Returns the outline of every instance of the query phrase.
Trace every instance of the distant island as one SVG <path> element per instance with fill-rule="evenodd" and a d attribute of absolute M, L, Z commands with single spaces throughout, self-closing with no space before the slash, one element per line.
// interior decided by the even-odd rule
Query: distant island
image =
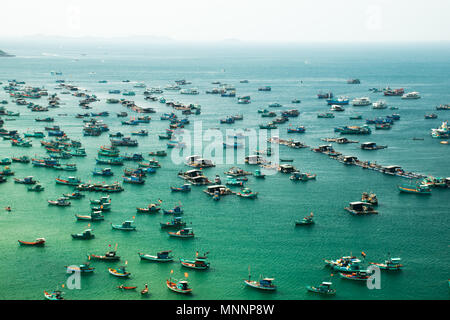
<path fill-rule="evenodd" d="M 14 55 L 9 54 L 1 50 L 0 51 L 0 57 L 14 57 Z"/>

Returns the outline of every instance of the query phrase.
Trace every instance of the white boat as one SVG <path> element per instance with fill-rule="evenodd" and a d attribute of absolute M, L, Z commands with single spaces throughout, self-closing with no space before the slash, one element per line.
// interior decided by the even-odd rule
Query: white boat
<path fill-rule="evenodd" d="M 345 108 L 339 105 L 332 105 L 330 109 L 330 111 L 345 111 Z"/>
<path fill-rule="evenodd" d="M 355 106 L 367 106 L 371 104 L 371 102 L 369 98 L 367 97 L 363 97 L 359 98 L 356 98 L 352 100 L 352 105 Z"/>
<path fill-rule="evenodd" d="M 180 92 L 180 94 L 195 95 L 199 94 L 199 91 L 197 89 L 193 88 L 189 89 L 182 89 Z"/>
<path fill-rule="evenodd" d="M 373 103 L 372 106 L 373 109 L 385 109 L 387 108 L 387 104 L 384 100 L 380 100 L 378 101 Z"/>
<path fill-rule="evenodd" d="M 410 92 L 405 94 L 400 98 L 405 99 L 417 99 L 421 98 L 419 92 Z"/>

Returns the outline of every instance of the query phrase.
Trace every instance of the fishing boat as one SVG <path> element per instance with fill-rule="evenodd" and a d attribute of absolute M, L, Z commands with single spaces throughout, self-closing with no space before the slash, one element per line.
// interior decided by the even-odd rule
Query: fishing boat
<path fill-rule="evenodd" d="M 90 203 L 90 204 L 94 204 L 101 205 L 111 204 L 111 200 L 109 196 L 108 194 L 108 196 L 104 196 L 99 199 L 93 200 L 91 198 Z"/>
<path fill-rule="evenodd" d="M 24 163 L 29 163 L 31 161 L 29 157 L 27 156 L 22 156 L 20 157 L 13 157 L 11 158 L 13 162 Z"/>
<path fill-rule="evenodd" d="M 127 286 L 121 285 L 116 287 L 119 289 L 126 290 L 134 290 L 138 287 L 136 286 Z"/>
<path fill-rule="evenodd" d="M 159 150 L 161 151 L 151 152 L 149 152 L 149 155 L 152 156 L 167 156 L 167 152 L 163 150 Z"/>
<path fill-rule="evenodd" d="M 254 173 L 253 174 L 255 178 L 263 179 L 265 178 L 265 174 L 262 173 L 260 169 L 256 169 Z"/>
<path fill-rule="evenodd" d="M 172 237 L 185 238 L 192 238 L 194 237 L 194 233 L 192 228 L 184 228 L 180 230 L 175 232 L 168 232 L 168 235 Z"/>
<path fill-rule="evenodd" d="M 123 165 L 123 159 L 119 157 L 115 158 L 109 159 L 101 159 L 97 158 L 96 161 L 98 164 L 115 165 Z"/>
<path fill-rule="evenodd" d="M 109 273 L 114 276 L 119 277 L 128 277 L 132 274 L 128 272 L 127 271 L 125 266 L 120 266 L 120 267 L 116 269 L 112 268 L 108 268 Z"/>
<path fill-rule="evenodd" d="M 66 197 L 62 197 L 56 200 L 48 200 L 49 205 L 59 206 L 63 207 L 70 206 L 71 204 L 71 202 L 67 201 L 67 199 Z"/>
<path fill-rule="evenodd" d="M 226 181 L 226 185 L 236 186 L 240 186 L 243 187 L 244 183 L 244 182 L 237 179 L 233 177 L 229 176 L 228 176 Z"/>
<path fill-rule="evenodd" d="M 292 127 L 287 128 L 287 133 L 304 133 L 305 131 L 305 127 L 303 126 L 297 126 L 299 127 L 291 128 Z"/>
<path fill-rule="evenodd" d="M 341 112 L 345 111 L 345 108 L 340 105 L 333 105 L 330 107 L 330 111 Z"/>
<path fill-rule="evenodd" d="M 254 199 L 257 198 L 258 192 L 252 192 L 251 189 L 247 188 L 244 188 L 240 190 L 242 191 L 236 193 L 237 196 L 244 198 Z"/>
<path fill-rule="evenodd" d="M 86 229 L 84 232 L 76 234 L 71 234 L 72 238 L 75 239 L 87 240 L 95 238 L 95 235 L 93 234 L 91 229 Z"/>
<path fill-rule="evenodd" d="M 419 99 L 420 97 L 420 96 L 419 92 L 410 92 L 408 93 L 407 93 L 403 95 L 402 95 L 401 99 Z"/>
<path fill-rule="evenodd" d="M 55 182 L 58 184 L 68 185 L 73 186 L 77 186 L 83 183 L 81 181 L 79 178 L 73 177 L 68 177 L 67 179 L 63 179 L 58 177 L 58 178 L 55 179 Z"/>
<path fill-rule="evenodd" d="M 370 277 L 370 275 L 367 271 L 363 270 L 360 270 L 360 271 L 349 273 L 339 273 L 341 277 L 341 278 L 351 280 L 363 281 L 367 281 Z"/>
<path fill-rule="evenodd" d="M 431 194 L 431 190 L 429 186 L 417 184 L 402 184 L 404 185 L 399 185 L 398 188 L 400 191 L 401 192 L 405 193 L 424 194 L 429 195 Z"/>
<path fill-rule="evenodd" d="M 137 207 L 137 212 L 146 213 L 154 213 L 160 211 L 161 207 L 160 209 L 159 204 L 149 204 L 147 208 L 141 208 Z"/>
<path fill-rule="evenodd" d="M 139 167 L 148 168 L 160 168 L 161 166 L 157 160 L 150 160 L 146 162 L 139 162 L 138 165 Z"/>
<path fill-rule="evenodd" d="M 317 115 L 317 118 L 335 118 L 334 114 L 330 113 L 321 113 Z"/>
<path fill-rule="evenodd" d="M 148 136 L 148 131 L 144 129 L 142 129 L 142 130 L 130 133 L 132 134 L 130 135 L 143 136 Z"/>
<path fill-rule="evenodd" d="M 187 192 L 191 191 L 191 184 L 184 184 L 183 186 L 179 187 L 172 187 L 171 185 L 171 191 L 180 192 Z"/>
<path fill-rule="evenodd" d="M 362 119 L 362 115 L 356 115 L 354 116 L 350 116 L 349 119 L 352 120 L 361 120 Z"/>
<path fill-rule="evenodd" d="M 67 267 L 67 272 L 75 272 L 86 273 L 90 273 L 94 271 L 95 269 L 95 267 L 91 267 L 88 261 L 85 263 L 78 266 L 65 266 L 66 269 Z"/>
<path fill-rule="evenodd" d="M 195 260 L 189 260 L 180 258 L 180 262 L 182 266 L 193 269 L 201 270 L 205 270 L 209 268 L 210 267 L 210 263 L 206 261 L 207 259 L 207 255 L 208 253 L 203 254 L 203 256 L 199 256 L 197 251 Z"/>
<path fill-rule="evenodd" d="M 100 255 L 92 254 L 88 255 L 88 257 L 89 259 L 105 261 L 116 261 L 120 260 L 120 256 L 118 256 L 117 257 L 116 252 L 115 250 L 113 251 L 109 251 L 104 254 L 106 255 Z"/>
<path fill-rule="evenodd" d="M 24 184 L 35 184 L 38 182 L 35 180 L 33 180 L 33 176 L 30 176 L 26 177 L 22 179 L 20 179 L 14 178 L 15 183 Z"/>
<path fill-rule="evenodd" d="M 380 263 L 370 262 L 369 264 L 377 266 L 381 269 L 383 270 L 396 271 L 400 270 L 404 267 L 403 266 L 401 263 L 401 258 L 388 258 L 384 263 Z"/>
<path fill-rule="evenodd" d="M 163 210 L 163 213 L 166 214 L 173 214 L 177 215 L 179 214 L 183 214 L 184 211 L 181 205 L 178 205 L 173 208 L 174 209 L 168 210 Z"/>
<path fill-rule="evenodd" d="M 64 300 L 63 296 L 63 292 L 58 290 L 52 291 L 54 292 L 49 293 L 46 291 L 44 291 L 44 297 L 48 300 Z"/>
<path fill-rule="evenodd" d="M 314 179 L 316 179 L 316 174 L 304 173 L 302 173 L 298 171 L 294 171 L 290 177 L 290 180 L 297 181 L 306 181 Z"/>
<path fill-rule="evenodd" d="M 121 224 L 116 225 L 111 223 L 112 228 L 117 230 L 130 231 L 134 231 L 136 230 L 136 226 L 133 225 L 134 221 L 125 221 Z"/>
<path fill-rule="evenodd" d="M 188 282 L 185 280 L 180 280 L 172 279 L 170 276 L 170 278 L 166 280 L 167 288 L 175 292 L 184 294 L 188 294 L 192 293 L 192 289 L 189 286 Z"/>
<path fill-rule="evenodd" d="M 360 145 L 360 146 L 362 150 L 378 150 L 387 148 L 387 146 L 385 145 L 378 145 L 374 142 L 365 142 Z"/>
<path fill-rule="evenodd" d="M 372 108 L 375 109 L 385 109 L 387 108 L 387 104 L 386 101 L 382 100 L 378 100 L 380 101 L 377 101 L 373 103 L 372 104 Z"/>
<path fill-rule="evenodd" d="M 141 176 L 135 175 L 131 175 L 133 176 L 123 176 L 123 181 L 124 183 L 137 184 L 144 184 L 145 182 L 145 181 Z"/>
<path fill-rule="evenodd" d="M 361 201 L 364 202 L 368 203 L 372 205 L 378 205 L 378 200 L 376 194 L 371 192 L 372 193 L 363 192 L 361 197 Z"/>
<path fill-rule="evenodd" d="M 104 220 L 104 216 L 102 214 L 101 215 L 102 211 L 95 211 L 88 215 L 83 215 L 75 214 L 76 219 L 79 220 L 97 221 Z"/>
<path fill-rule="evenodd" d="M 161 251 L 156 253 L 156 255 L 151 255 L 142 253 L 138 253 L 138 254 L 141 259 L 141 260 L 145 260 L 159 262 L 168 262 L 173 261 L 173 257 L 170 254 L 171 250 L 167 250 L 165 251 Z"/>
<path fill-rule="evenodd" d="M 31 246 L 44 246 L 46 239 L 44 238 L 38 238 L 34 241 L 30 242 L 19 240 L 18 241 L 20 245 Z"/>
<path fill-rule="evenodd" d="M 44 138 L 45 136 L 46 135 L 42 132 L 37 132 L 35 131 L 31 133 L 27 132 L 29 133 L 24 133 L 24 137 L 40 138 Z"/>
<path fill-rule="evenodd" d="M 71 199 L 80 199 L 84 197 L 85 195 L 77 191 L 72 193 L 67 194 L 63 194 L 63 196 L 68 198 Z"/>
<path fill-rule="evenodd" d="M 274 123 L 270 122 L 272 123 L 264 124 L 259 125 L 259 128 L 262 129 L 277 129 L 277 127 Z"/>
<path fill-rule="evenodd" d="M 114 174 L 111 169 L 112 168 L 105 168 L 97 169 L 97 168 L 92 172 L 94 176 L 113 176 Z"/>
<path fill-rule="evenodd" d="M 438 115 L 437 115 L 433 113 L 431 114 L 427 114 L 424 116 L 426 120 L 427 119 L 434 119 L 438 118 Z"/>
<path fill-rule="evenodd" d="M 337 98 L 331 98 L 326 100 L 326 101 L 328 105 L 348 105 L 349 103 L 349 98 L 345 97 L 339 97 Z"/>
<path fill-rule="evenodd" d="M 258 281 L 251 280 L 249 274 L 249 278 L 248 280 L 244 280 L 244 283 L 248 286 L 258 289 L 263 290 L 272 291 L 276 290 L 277 286 L 274 284 L 273 283 L 274 279 L 272 278 L 263 278 Z"/>
<path fill-rule="evenodd" d="M 149 294 L 148 293 L 149 291 L 148 284 L 145 284 L 144 288 L 145 289 L 141 290 L 141 295 Z"/>
<path fill-rule="evenodd" d="M 375 210 L 374 210 L 371 204 L 366 202 L 350 202 L 349 206 L 344 208 L 347 211 L 354 215 L 356 215 L 377 214 L 379 212 Z"/>
<path fill-rule="evenodd" d="M 314 216 L 312 212 L 311 211 L 310 215 L 305 217 L 301 220 L 297 220 L 295 221 L 295 225 L 299 225 L 301 226 L 314 224 L 313 217 Z"/>
<path fill-rule="evenodd" d="M 45 191 L 44 190 L 45 188 L 40 184 L 36 184 L 27 188 L 28 191 L 37 192 Z"/>
<path fill-rule="evenodd" d="M 328 295 L 332 295 L 336 294 L 336 289 L 332 289 L 331 287 L 332 283 L 330 282 L 322 282 L 319 286 L 315 287 L 316 286 L 308 286 L 306 287 L 309 292 L 311 292 Z"/>
<path fill-rule="evenodd" d="M 176 228 L 180 228 L 186 226 L 186 222 L 182 221 L 182 218 L 178 216 L 175 216 L 171 221 L 163 223 L 160 223 L 161 229 Z"/>

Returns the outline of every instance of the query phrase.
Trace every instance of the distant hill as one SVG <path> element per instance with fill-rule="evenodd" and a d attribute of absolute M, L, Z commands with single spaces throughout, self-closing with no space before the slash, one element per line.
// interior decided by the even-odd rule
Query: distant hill
<path fill-rule="evenodd" d="M 9 54 L 1 50 L 0 51 L 0 57 L 14 57 L 14 55 Z"/>

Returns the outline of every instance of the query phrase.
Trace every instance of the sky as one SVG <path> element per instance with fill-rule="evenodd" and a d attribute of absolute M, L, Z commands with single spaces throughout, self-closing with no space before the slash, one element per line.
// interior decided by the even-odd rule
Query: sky
<path fill-rule="evenodd" d="M 273 42 L 349 42 L 450 41 L 450 20 L 448 16 L 450 9 L 450 0 L 252 0 L 73 0 L 16 0 L 1 2 L 0 38 L 16 38 L 37 35 L 73 37 L 121 37 L 144 36 L 192 42 L 214 41 Z"/>

